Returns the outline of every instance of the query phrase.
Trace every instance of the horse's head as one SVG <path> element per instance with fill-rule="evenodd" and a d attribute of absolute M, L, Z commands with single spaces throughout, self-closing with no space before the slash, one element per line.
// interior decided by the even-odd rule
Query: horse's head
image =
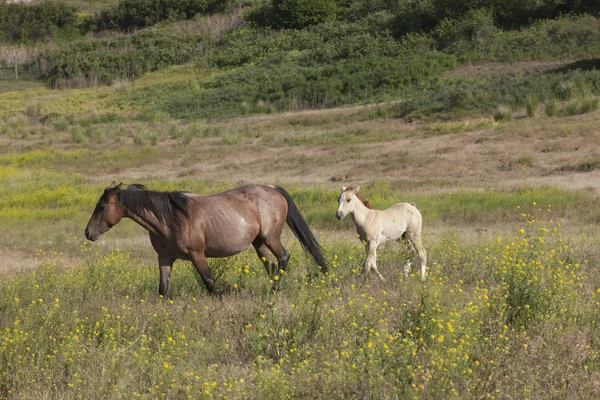
<path fill-rule="evenodd" d="M 100 235 L 106 232 L 119 222 L 124 217 L 124 210 L 118 201 L 118 194 L 121 188 L 122 183 L 117 184 L 113 181 L 111 185 L 106 189 L 98 201 L 85 231 L 86 238 L 91 241 L 97 240 Z"/>
<path fill-rule="evenodd" d="M 340 195 L 338 199 L 338 208 L 336 213 L 336 217 L 340 220 L 344 218 L 348 214 L 353 212 L 355 208 L 355 202 L 360 201 L 356 195 L 360 189 L 360 185 L 355 188 L 356 189 L 350 188 L 342 187 Z"/>

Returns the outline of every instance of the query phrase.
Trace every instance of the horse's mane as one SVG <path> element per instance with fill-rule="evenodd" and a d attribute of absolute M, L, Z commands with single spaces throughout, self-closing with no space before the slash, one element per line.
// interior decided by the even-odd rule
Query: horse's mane
<path fill-rule="evenodd" d="M 370 201 L 366 200 L 359 194 L 355 192 L 354 191 L 354 195 L 369 209 L 370 209 L 374 210 L 375 208 L 371 205 Z M 355 189 L 352 187 L 350 187 L 345 190 L 347 191 L 352 191 Z"/>
<path fill-rule="evenodd" d="M 190 198 L 180 191 L 164 192 L 147 190 L 145 186 L 140 184 L 130 184 L 127 188 L 118 192 L 117 199 L 122 206 L 132 213 L 140 215 L 145 211 L 152 212 L 160 221 L 164 222 L 171 231 L 178 231 L 180 224 L 177 213 L 182 214 L 187 220 L 191 219 L 188 209 Z"/>

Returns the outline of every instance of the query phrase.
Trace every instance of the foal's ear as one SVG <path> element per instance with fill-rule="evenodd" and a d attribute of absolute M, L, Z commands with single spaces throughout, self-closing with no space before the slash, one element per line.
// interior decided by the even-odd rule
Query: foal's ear
<path fill-rule="evenodd" d="M 355 193 L 358 193 L 360 189 L 360 185 L 358 185 L 354 190 Z"/>
<path fill-rule="evenodd" d="M 341 191 L 342 193 L 346 191 L 347 188 L 344 186 L 341 188 Z"/>

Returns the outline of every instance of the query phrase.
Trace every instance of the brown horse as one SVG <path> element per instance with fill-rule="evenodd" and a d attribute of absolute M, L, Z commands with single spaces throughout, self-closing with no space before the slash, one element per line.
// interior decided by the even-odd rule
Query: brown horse
<path fill-rule="evenodd" d="M 222 289 L 216 288 L 205 258 L 226 257 L 242 252 L 251 244 L 270 275 L 286 269 L 290 256 L 282 245 L 280 238 L 285 221 L 300 242 L 305 251 L 311 255 L 323 273 L 327 272 L 327 264 L 322 254 L 322 249 L 288 193 L 281 187 L 250 184 L 207 196 L 181 191 L 165 192 L 151 191 L 138 184 L 131 184 L 125 189 L 113 182 L 104 192 L 98 202 L 85 231 L 86 239 L 93 241 L 117 224 L 123 217 L 130 218 L 147 230 L 153 247 L 158 254 L 160 273 L 159 293 L 165 297 L 168 290 L 171 269 L 176 259 L 188 260 L 192 262 L 210 293 L 221 293 Z M 277 258 L 277 271 L 273 271 L 273 266 L 269 261 L 269 251 Z"/>

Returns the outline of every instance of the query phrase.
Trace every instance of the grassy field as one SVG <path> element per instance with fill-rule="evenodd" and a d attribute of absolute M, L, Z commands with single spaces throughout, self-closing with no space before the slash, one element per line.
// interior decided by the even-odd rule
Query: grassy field
<path fill-rule="evenodd" d="M 460 18 L 442 16 L 438 28 L 394 38 L 388 27 L 405 14 L 371 14 L 370 2 L 351 2 L 339 19 L 301 30 L 261 29 L 242 22 L 251 2 L 236 3 L 227 12 L 125 32 L 57 31 L 54 42 L 1 44 L 0 59 L 51 65 L 43 81 L 0 81 L 0 299 L 0 399 L 143 398 L 195 398 L 273 399 L 292 398 L 428 399 L 598 399 L 600 392 L 600 273 L 600 210 L 597 205 L 600 192 L 598 18 L 588 15 L 543 20 L 519 29 L 501 30 L 488 9 Z M 186 190 L 208 195 L 247 182 L 282 185 L 289 191 L 322 244 L 331 269 L 322 277 L 286 227 L 283 240 L 292 257 L 278 293 L 270 293 L 271 283 L 254 251 L 209 262 L 217 283 L 231 283 L 237 290 L 221 298 L 209 296 L 189 262 L 175 264 L 168 298 L 159 298 L 156 256 L 145 231 L 130 220 L 123 221 L 95 243 L 85 241 L 84 228 L 103 189 L 112 181 L 144 184 L 152 190 Z M 335 214 L 340 186 L 357 185 L 377 209 L 402 201 L 414 202 L 423 214 L 429 280 L 422 284 L 417 270 L 405 279 L 402 266 L 412 257 L 405 244 L 391 243 L 381 246 L 377 264 L 387 283 L 363 275 L 364 250 L 349 219 L 338 221 Z M 120 3 L 115 0 L 95 1 L 72 0 L 81 18 Z M 439 12 L 447 12 L 445 2 L 436 1 Z"/>
<path fill-rule="evenodd" d="M 147 104 L 130 101 L 131 94 L 158 85 L 175 85 L 198 77 L 199 70 L 183 65 L 119 86 L 61 92 L 38 88 L 0 94 L 0 285 L 0 398 L 316 398 L 594 398 L 600 390 L 599 332 L 600 276 L 597 271 L 600 248 L 598 197 L 598 111 L 577 116 L 516 113 L 515 118 L 494 120 L 493 114 L 410 123 L 393 116 L 394 104 L 254 116 L 216 121 L 176 121 Z M 212 193 L 248 181 L 286 186 L 322 243 L 332 267 L 329 276 L 314 276 L 316 269 L 287 230 L 284 241 L 293 256 L 279 292 L 271 295 L 269 280 L 253 251 L 209 263 L 218 281 L 233 284 L 240 289 L 221 299 L 209 296 L 188 262 L 178 262 L 173 273 L 170 300 L 158 298 L 156 257 L 143 230 L 131 221 L 122 222 L 95 244 L 86 242 L 82 232 L 101 191 L 112 180 L 143 183 L 153 189 Z M 338 222 L 334 216 L 339 186 L 361 183 L 364 196 L 380 209 L 399 201 L 415 201 L 424 216 L 425 244 L 429 254 L 428 281 L 423 285 L 415 273 L 406 279 L 400 272 L 411 255 L 403 245 L 389 244 L 380 249 L 378 264 L 387 284 L 361 274 L 364 251 L 349 220 Z"/>

